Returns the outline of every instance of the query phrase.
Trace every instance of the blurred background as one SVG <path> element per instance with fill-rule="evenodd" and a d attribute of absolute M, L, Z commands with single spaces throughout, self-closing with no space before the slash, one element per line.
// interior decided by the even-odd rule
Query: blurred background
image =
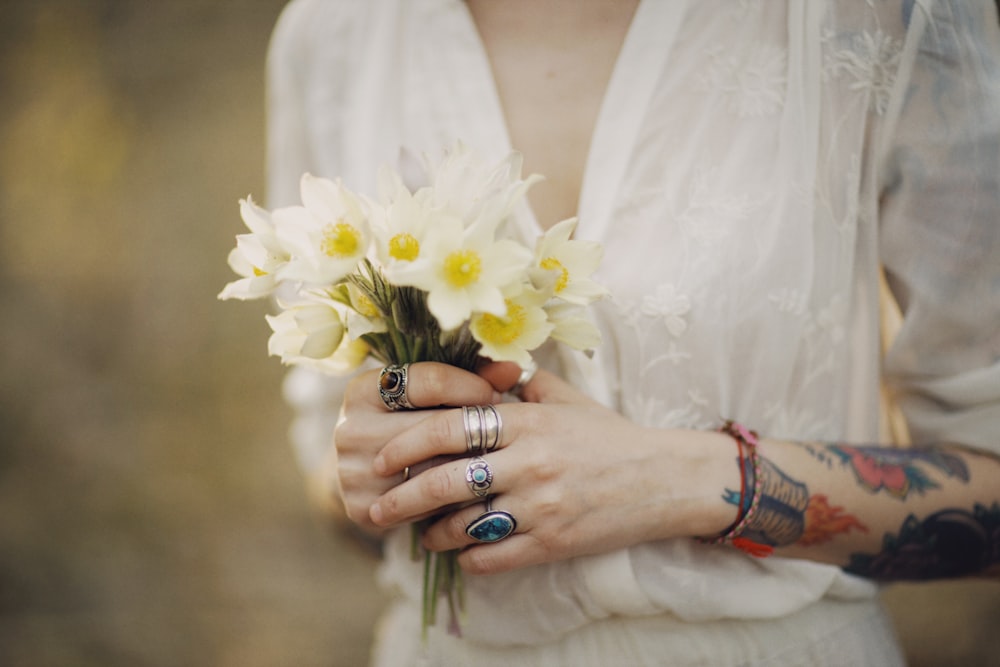
<path fill-rule="evenodd" d="M 264 61 L 268 37 L 284 0 L 140 2 L 136 0 L 0 0 L 0 666 L 237 665 L 355 666 L 364 664 L 381 600 L 372 585 L 372 558 L 334 531 L 310 506 L 285 435 L 289 415 L 280 398 L 281 366 L 266 354 L 265 305 L 217 302 L 215 295 L 232 276 L 224 260 L 242 226 L 236 201 L 251 192 L 264 201 Z M 1000 665 L 1000 584 L 991 581 L 892 587 L 886 595 L 913 665 Z"/>

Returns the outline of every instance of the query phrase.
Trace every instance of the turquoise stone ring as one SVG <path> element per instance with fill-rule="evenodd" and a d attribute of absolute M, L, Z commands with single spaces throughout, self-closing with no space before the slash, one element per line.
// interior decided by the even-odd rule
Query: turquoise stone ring
<path fill-rule="evenodd" d="M 491 468 L 483 458 L 476 456 L 469 460 L 466 471 L 466 481 L 473 494 L 478 497 L 483 497 L 487 495 L 492 484 L 493 478 L 493 474 Z"/>
<path fill-rule="evenodd" d="M 490 510 L 488 505 L 488 510 L 473 521 L 466 528 L 466 533 L 473 539 L 482 543 L 490 543 L 500 541 L 513 533 L 516 528 L 516 521 L 512 515 L 506 512 Z"/>

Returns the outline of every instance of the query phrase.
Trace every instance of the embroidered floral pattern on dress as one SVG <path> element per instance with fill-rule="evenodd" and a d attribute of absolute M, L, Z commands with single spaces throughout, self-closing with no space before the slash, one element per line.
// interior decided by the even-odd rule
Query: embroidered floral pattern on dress
<path fill-rule="evenodd" d="M 833 50 L 827 55 L 824 65 L 824 74 L 835 79 L 845 76 L 852 80 L 848 85 L 849 89 L 870 95 L 869 107 L 880 115 L 886 111 L 900 60 L 902 45 L 901 41 L 878 29 L 874 32 L 863 31 L 840 37 L 829 31 L 824 31 L 823 40 L 826 45 L 834 43 L 845 47 Z"/>
<path fill-rule="evenodd" d="M 681 203 L 683 208 L 677 207 L 675 217 L 685 235 L 701 245 L 711 245 L 724 239 L 736 223 L 746 219 L 753 204 L 748 194 L 737 194 L 731 188 L 726 188 L 717 168 L 698 168 L 694 171 L 687 193 L 687 200 Z"/>
<path fill-rule="evenodd" d="M 662 428 L 684 428 L 708 430 L 714 426 L 714 419 L 706 418 L 708 402 L 695 391 L 687 391 L 686 402 L 679 406 L 656 397 L 649 392 L 626 398 L 623 403 L 623 410 L 626 415 L 637 422 L 648 426 Z"/>
<path fill-rule="evenodd" d="M 782 109 L 785 96 L 786 82 L 786 50 L 780 46 L 764 44 L 747 54 L 728 53 L 720 46 L 707 51 L 709 63 L 703 82 L 706 89 L 718 92 L 725 98 L 727 110 L 740 117 L 760 117 L 776 114 Z"/>
<path fill-rule="evenodd" d="M 688 325 L 683 316 L 689 312 L 691 307 L 689 298 L 685 295 L 678 293 L 674 285 L 667 284 L 658 286 L 654 294 L 643 297 L 639 310 L 645 315 L 662 319 L 671 336 L 678 337 L 686 331 Z"/>

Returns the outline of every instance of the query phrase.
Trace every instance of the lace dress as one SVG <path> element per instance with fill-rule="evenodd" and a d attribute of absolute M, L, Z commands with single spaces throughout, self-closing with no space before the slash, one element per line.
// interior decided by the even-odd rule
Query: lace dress
<path fill-rule="evenodd" d="M 605 340 L 594 359 L 559 352 L 544 360 L 581 388 L 639 423 L 657 427 L 712 428 L 726 415 L 772 436 L 800 440 L 877 442 L 880 380 L 892 386 L 916 440 L 958 442 L 995 449 L 1000 413 L 1000 87 L 996 7 L 987 0 L 831 2 L 826 1 L 641 1 L 614 70 L 593 136 L 579 206 L 578 236 L 602 242 L 606 254 L 598 279 L 614 293 L 594 309 Z M 765 560 L 687 540 L 670 540 L 489 577 L 468 577 L 469 611 L 462 640 L 436 630 L 423 645 L 419 636 L 420 568 L 408 560 L 405 530 L 390 537 L 379 582 L 395 594 L 374 654 L 377 664 L 521 664 L 892 665 L 901 661 L 873 585 L 834 567 L 773 557 Z M 459 0 L 296 0 L 276 27 L 270 58 L 271 206 L 294 202 L 301 172 L 338 177 L 357 190 L 372 191 L 377 167 L 398 160 L 401 148 L 434 154 L 457 139 L 499 158 L 511 149 L 489 64 L 468 10 Z M 305 467 L 320 465 L 337 413 L 341 383 L 295 369 L 285 387 L 298 416 L 291 431 Z M 880 360 L 877 275 L 883 266 L 906 313 L 902 330 L 886 359 Z M 512 219 L 510 233 L 534 239 L 540 229 L 527 206 Z"/>

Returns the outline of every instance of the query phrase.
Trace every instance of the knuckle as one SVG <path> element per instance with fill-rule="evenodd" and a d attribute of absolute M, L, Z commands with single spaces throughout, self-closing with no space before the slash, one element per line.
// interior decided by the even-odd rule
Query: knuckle
<path fill-rule="evenodd" d="M 425 485 L 425 491 L 429 498 L 442 504 L 449 501 L 454 487 L 454 483 L 447 471 L 441 466 L 421 476 L 426 478 Z"/>
<path fill-rule="evenodd" d="M 363 430 L 358 428 L 355 420 L 341 420 L 336 426 L 334 430 L 334 443 L 339 451 L 343 451 L 351 449 L 351 445 L 357 442 L 363 434 Z"/>
<path fill-rule="evenodd" d="M 496 555 L 496 549 L 492 549 L 487 546 L 481 546 L 465 551 L 462 555 L 463 560 L 462 567 L 466 572 L 476 575 L 485 575 L 496 574 L 504 571 L 503 565 Z"/>
<path fill-rule="evenodd" d="M 447 412 L 441 412 L 433 417 L 428 424 L 429 428 L 428 437 L 432 445 L 439 446 L 447 446 L 453 442 L 456 435 Z M 464 432 L 462 437 L 464 441 Z"/>
<path fill-rule="evenodd" d="M 355 409 L 358 405 L 366 403 L 371 393 L 375 391 L 375 381 L 372 376 L 372 373 L 362 373 L 350 379 L 346 386 L 343 401 L 343 409 L 348 410 Z"/>
<path fill-rule="evenodd" d="M 345 502 L 344 509 L 346 515 L 348 519 L 357 524 L 365 524 L 369 523 L 368 518 L 368 507 L 362 503 L 356 502 Z"/>
<path fill-rule="evenodd" d="M 460 513 L 453 513 L 446 521 L 444 526 L 446 535 L 450 540 L 457 541 L 462 540 L 467 538 L 465 530 L 466 530 L 467 523 L 463 518 Z"/>
<path fill-rule="evenodd" d="M 445 367 L 435 364 L 428 364 L 421 367 L 420 378 L 420 387 L 419 392 L 425 403 L 434 403 L 444 392 L 446 386 L 445 375 Z"/>
<path fill-rule="evenodd" d="M 562 475 L 565 465 L 565 461 L 554 457 L 548 448 L 540 447 L 532 449 L 526 456 L 526 462 L 528 470 L 536 483 L 545 483 L 554 481 Z"/>

